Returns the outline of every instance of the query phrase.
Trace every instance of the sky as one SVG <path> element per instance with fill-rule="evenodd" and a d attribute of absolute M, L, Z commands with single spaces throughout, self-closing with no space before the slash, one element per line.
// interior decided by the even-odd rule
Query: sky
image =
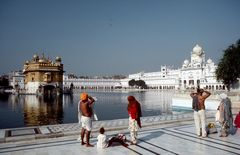
<path fill-rule="evenodd" d="M 64 68 L 66 74 L 74 74 L 80 76 L 101 76 L 124 75 L 132 74 L 140 72 L 155 72 L 160 71 L 161 65 L 167 65 L 172 66 L 177 69 L 181 67 L 184 60 L 186 59 L 190 60 L 190 53 L 195 45 L 198 44 L 205 50 L 206 59 L 210 58 L 217 64 L 226 48 L 240 39 L 240 0 L 0 0 L 0 75 L 7 74 L 12 71 L 22 70 L 25 60 L 31 60 L 34 54 L 43 55 L 54 60 L 56 56 L 61 57 Z"/>

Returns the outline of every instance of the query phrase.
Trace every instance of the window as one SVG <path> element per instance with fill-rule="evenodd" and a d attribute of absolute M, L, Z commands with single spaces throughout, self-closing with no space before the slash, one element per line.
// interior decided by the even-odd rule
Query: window
<path fill-rule="evenodd" d="M 44 82 L 51 82 L 52 80 L 52 78 L 51 73 L 48 72 L 44 74 Z"/>

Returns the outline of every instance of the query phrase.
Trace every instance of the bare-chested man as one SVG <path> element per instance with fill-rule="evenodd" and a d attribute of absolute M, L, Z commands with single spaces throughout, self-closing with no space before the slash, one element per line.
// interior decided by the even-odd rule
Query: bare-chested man
<path fill-rule="evenodd" d="M 95 100 L 90 96 L 89 97 L 87 93 L 82 93 L 80 96 L 81 101 L 80 104 L 81 118 L 82 127 L 81 132 L 81 144 L 84 145 L 86 144 L 87 147 L 92 147 L 94 146 L 89 143 L 91 130 L 92 128 L 92 120 L 91 118 L 93 114 L 92 109 L 92 105 Z M 84 142 L 84 138 L 86 132 L 86 143 Z"/>
<path fill-rule="evenodd" d="M 192 97 L 193 101 L 192 107 L 194 111 L 194 118 L 196 130 L 196 132 L 199 137 L 202 136 L 203 138 L 207 137 L 207 133 L 205 128 L 206 124 L 205 107 L 205 101 L 211 94 L 211 93 L 202 89 L 198 88 L 197 91 L 197 93 L 192 92 L 190 95 Z"/>

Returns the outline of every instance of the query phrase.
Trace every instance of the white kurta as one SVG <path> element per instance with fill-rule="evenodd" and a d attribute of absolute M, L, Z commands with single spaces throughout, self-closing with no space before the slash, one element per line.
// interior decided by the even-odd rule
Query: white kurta
<path fill-rule="evenodd" d="M 97 138 L 98 139 L 97 144 L 97 148 L 106 148 L 107 146 L 106 135 L 102 134 L 99 134 Z"/>

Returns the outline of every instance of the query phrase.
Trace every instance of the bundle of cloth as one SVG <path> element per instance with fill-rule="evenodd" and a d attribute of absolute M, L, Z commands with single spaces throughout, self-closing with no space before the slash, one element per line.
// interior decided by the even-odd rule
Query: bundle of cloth
<path fill-rule="evenodd" d="M 223 93 L 219 95 L 221 101 L 219 105 L 218 109 L 220 113 L 219 121 L 220 125 L 220 135 L 221 137 L 225 137 L 229 135 L 229 134 L 233 134 L 235 133 L 235 129 L 233 125 L 233 118 L 231 104 L 232 104 L 230 99 L 229 99 L 225 93 Z"/>

